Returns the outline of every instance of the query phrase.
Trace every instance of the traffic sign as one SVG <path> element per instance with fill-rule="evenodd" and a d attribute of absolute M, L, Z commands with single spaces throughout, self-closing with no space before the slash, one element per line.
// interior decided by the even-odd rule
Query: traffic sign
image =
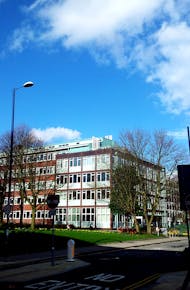
<path fill-rule="evenodd" d="M 54 208 L 55 209 L 50 209 L 49 212 L 49 216 L 50 218 L 56 214 L 56 209 Z"/>
<path fill-rule="evenodd" d="M 8 205 L 4 206 L 3 210 L 5 213 L 5 214 L 9 215 L 11 211 L 12 207 L 11 205 L 7 204 Z"/>
<path fill-rule="evenodd" d="M 190 165 L 179 165 L 177 166 L 178 174 L 178 180 L 180 196 L 180 209 L 183 210 L 190 210 Z"/>
<path fill-rule="evenodd" d="M 47 198 L 47 204 L 50 209 L 55 209 L 57 206 L 59 202 L 59 195 L 48 195 Z"/>

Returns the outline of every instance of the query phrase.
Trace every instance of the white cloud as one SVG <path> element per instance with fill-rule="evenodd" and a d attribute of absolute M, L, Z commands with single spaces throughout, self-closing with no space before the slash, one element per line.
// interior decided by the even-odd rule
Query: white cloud
<path fill-rule="evenodd" d="M 156 82 L 160 90 L 157 96 L 167 111 L 174 114 L 178 114 L 189 111 L 190 107 L 190 34 L 190 9 L 189 0 L 132 0 L 45 0 L 34 0 L 30 6 L 25 6 L 26 19 L 24 24 L 14 32 L 10 49 L 22 51 L 27 46 L 29 42 L 59 44 L 68 49 L 82 47 L 89 50 L 89 52 L 98 62 L 109 64 L 112 60 L 118 68 L 128 69 L 132 67 L 143 72 L 148 82 Z"/>
<path fill-rule="evenodd" d="M 174 137 L 174 138 L 179 140 L 183 140 L 188 138 L 188 134 L 187 130 L 183 129 L 184 130 L 176 131 L 169 131 L 167 132 L 168 136 L 170 136 Z"/>
<path fill-rule="evenodd" d="M 70 140 L 79 139 L 81 134 L 79 131 L 66 128 L 60 127 L 49 127 L 51 128 L 43 129 L 45 130 L 33 128 L 32 131 L 33 134 L 38 138 L 44 141 L 44 142 L 48 142 L 53 141 L 59 139 L 63 139 Z"/>
<path fill-rule="evenodd" d="M 9 45 L 9 49 L 12 51 L 15 50 L 21 52 L 22 52 L 25 47 L 32 41 L 34 41 L 35 38 L 34 33 L 31 29 L 29 25 L 24 25 L 20 28 L 15 30 L 12 36 L 12 38 Z"/>
<path fill-rule="evenodd" d="M 157 81 L 161 84 L 162 90 L 159 95 L 161 101 L 164 105 L 170 112 L 178 114 L 184 112 L 190 108 L 190 81 L 189 83 L 190 75 L 190 27 L 188 27 L 186 23 L 179 23 L 181 24 L 172 25 L 164 24 L 160 30 L 155 35 L 156 50 L 157 52 L 155 57 L 160 57 L 159 63 L 155 62 L 155 67 L 152 67 L 152 74 L 148 76 L 148 81 Z"/>
<path fill-rule="evenodd" d="M 39 42 L 50 42 L 59 41 L 64 46 L 68 48 L 81 47 L 86 47 L 97 51 L 107 51 L 107 56 L 111 57 L 119 67 L 123 67 L 127 63 L 126 61 L 127 53 L 130 48 L 125 46 L 127 38 L 135 36 L 143 31 L 144 24 L 152 21 L 164 2 L 164 0 L 155 0 L 151 2 L 148 0 L 132 0 L 134 1 L 126 0 L 78 0 L 52 1 L 36 0 L 29 7 L 25 8 L 25 12 L 30 12 L 26 15 L 31 17 L 33 10 L 34 21 L 29 29 L 26 30 L 29 32 L 29 41 L 31 38 L 31 30 L 35 34 L 32 39 Z M 24 46 L 24 42 L 28 41 L 23 29 L 21 27 L 20 34 L 20 39 L 19 44 Z M 19 42 L 15 36 L 13 38 L 13 42 Z M 11 46 L 17 48 L 19 45 L 13 45 Z M 18 35 L 18 29 L 16 35 Z"/>
<path fill-rule="evenodd" d="M 26 8 L 25 6 L 25 8 L 26 10 L 31 11 L 35 9 L 36 8 L 40 8 L 38 7 L 48 2 L 47 0 L 35 0 L 31 5 Z"/>
<path fill-rule="evenodd" d="M 104 43 L 112 41 L 114 36 L 124 31 L 131 35 L 141 31 L 144 23 L 148 20 L 150 20 L 163 1 L 157 0 L 151 2 L 148 0 L 141 1 L 137 0 L 130 1 L 122 0 L 77 0 L 68 0 L 64 1 L 60 1 L 45 8 L 39 12 L 40 18 L 48 24 L 49 28 L 45 36 L 50 39 L 63 38 L 64 45 L 68 47 L 76 45 L 81 45 L 93 41 L 99 41 Z"/>
<path fill-rule="evenodd" d="M 129 56 L 130 47 L 126 45 L 126 41 L 131 38 L 142 32 L 144 24 L 152 20 L 159 9 L 164 0 L 155 0 L 151 2 L 148 0 L 135 0 L 131 1 L 121 0 L 76 0 L 68 0 L 55 2 L 49 6 L 47 6 L 39 11 L 38 15 L 41 21 L 47 29 L 40 37 L 41 41 L 60 41 L 65 48 L 85 47 L 100 59 L 100 55 L 106 51 L 107 58 L 111 58 L 119 68 L 124 68 L 127 64 Z"/>

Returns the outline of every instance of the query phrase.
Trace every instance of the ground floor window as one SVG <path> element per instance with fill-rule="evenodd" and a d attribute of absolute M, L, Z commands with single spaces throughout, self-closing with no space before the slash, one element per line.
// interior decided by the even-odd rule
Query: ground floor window
<path fill-rule="evenodd" d="M 55 217 L 56 222 L 65 222 L 66 224 L 66 220 L 67 210 L 66 208 L 58 208 L 60 209 L 56 209 L 56 219 Z"/>
<path fill-rule="evenodd" d="M 80 208 L 69 208 L 68 211 L 68 222 L 69 224 L 73 224 L 77 222 L 80 222 Z"/>
<path fill-rule="evenodd" d="M 94 221 L 94 208 L 83 208 L 82 211 L 82 221 Z"/>

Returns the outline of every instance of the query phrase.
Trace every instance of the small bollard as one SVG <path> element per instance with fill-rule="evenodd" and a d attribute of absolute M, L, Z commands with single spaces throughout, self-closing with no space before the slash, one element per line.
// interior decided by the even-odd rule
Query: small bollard
<path fill-rule="evenodd" d="M 75 241 L 71 239 L 69 241 L 68 239 L 67 246 L 67 261 L 71 262 L 74 261 L 74 257 L 75 245 Z"/>
<path fill-rule="evenodd" d="M 158 226 L 157 225 L 156 230 L 157 236 L 159 236 L 160 232 L 160 230 Z"/>

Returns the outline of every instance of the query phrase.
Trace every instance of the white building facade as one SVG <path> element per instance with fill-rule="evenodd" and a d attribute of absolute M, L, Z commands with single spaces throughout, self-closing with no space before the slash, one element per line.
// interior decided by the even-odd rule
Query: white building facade
<path fill-rule="evenodd" d="M 52 146 L 41 148 L 35 153 L 35 170 L 40 179 L 42 186 L 37 195 L 37 204 L 35 218 L 36 224 L 45 225 L 50 221 L 49 210 L 46 203 L 47 195 L 54 194 L 59 196 L 59 203 L 55 212 L 55 225 L 60 226 L 70 225 L 79 228 L 116 229 L 125 224 L 124 217 L 112 214 L 109 207 L 111 192 L 111 173 L 113 166 L 118 165 L 118 150 L 110 135 L 102 138 L 93 137 L 87 140 Z M 12 211 L 10 215 L 10 220 L 14 223 L 19 223 L 20 215 L 20 196 L 18 182 L 15 176 L 13 180 L 11 196 Z M 166 219 L 166 207 L 164 191 L 163 191 L 157 212 L 157 216 L 163 225 Z M 23 224 L 30 224 L 32 216 L 30 204 L 26 201 L 24 205 Z M 146 163 L 147 170 L 148 174 L 156 169 L 150 165 L 152 164 Z M 30 184 L 26 181 L 26 187 L 27 195 L 30 196 Z M 4 199 L 4 206 L 8 202 L 7 198 Z M 3 169 L 1 169 L 1 180 L 3 177 Z M 31 158 L 32 152 L 26 158 Z M 6 221 L 6 213 L 4 213 L 4 218 Z"/>

